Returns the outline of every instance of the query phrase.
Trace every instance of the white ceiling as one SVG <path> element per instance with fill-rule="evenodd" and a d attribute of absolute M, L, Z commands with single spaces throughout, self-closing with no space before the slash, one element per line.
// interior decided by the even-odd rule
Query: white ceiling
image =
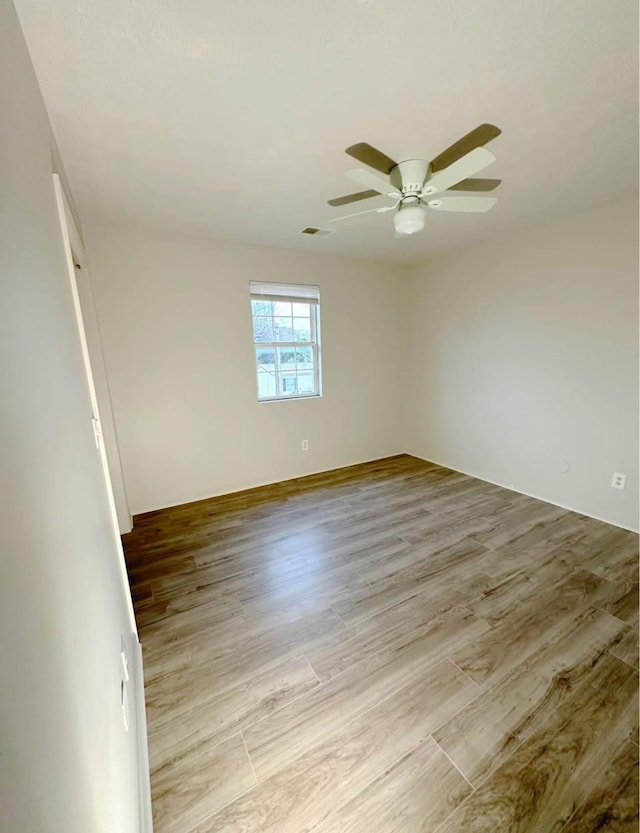
<path fill-rule="evenodd" d="M 82 218 L 102 217 L 193 234 L 404 261 L 412 261 L 637 193 L 638 44 L 636 0 L 168 0 L 15 0 Z M 338 225 L 335 235 L 321 239 L 300 235 L 300 229 L 348 212 L 326 206 L 326 199 L 359 190 L 342 175 L 357 164 L 342 151 L 354 142 L 367 141 L 396 159 L 431 158 L 482 121 L 497 124 L 504 134 L 489 145 L 499 161 L 480 175 L 503 178 L 497 206 L 487 215 L 430 214 L 427 230 L 412 238 L 394 239 L 391 215 L 371 215 Z"/>

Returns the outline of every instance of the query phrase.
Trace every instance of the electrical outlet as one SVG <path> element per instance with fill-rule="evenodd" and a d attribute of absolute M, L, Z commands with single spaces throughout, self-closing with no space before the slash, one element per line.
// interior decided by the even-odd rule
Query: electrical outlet
<path fill-rule="evenodd" d="M 304 453 L 305 452 L 309 450 L 309 442 L 306 438 L 301 441 L 301 449 Z"/>
<path fill-rule="evenodd" d="M 625 488 L 626 480 L 626 475 L 618 472 L 614 472 L 611 485 L 614 488 L 621 490 Z"/>

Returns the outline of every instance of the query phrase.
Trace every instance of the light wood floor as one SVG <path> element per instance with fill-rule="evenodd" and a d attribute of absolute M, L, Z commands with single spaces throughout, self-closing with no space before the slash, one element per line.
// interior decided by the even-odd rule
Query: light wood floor
<path fill-rule="evenodd" d="M 638 831 L 638 536 L 405 455 L 248 492 L 138 516 L 125 544 L 144 654 L 155 833 L 462 833 Z"/>

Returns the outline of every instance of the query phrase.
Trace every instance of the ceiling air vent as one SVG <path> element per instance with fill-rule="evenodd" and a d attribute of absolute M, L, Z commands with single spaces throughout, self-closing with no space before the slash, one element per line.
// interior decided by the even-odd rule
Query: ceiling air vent
<path fill-rule="evenodd" d="M 333 233 L 333 230 L 328 229 L 324 229 L 313 227 L 307 227 L 301 230 L 302 235 L 303 234 L 321 236 L 327 236 Z"/>

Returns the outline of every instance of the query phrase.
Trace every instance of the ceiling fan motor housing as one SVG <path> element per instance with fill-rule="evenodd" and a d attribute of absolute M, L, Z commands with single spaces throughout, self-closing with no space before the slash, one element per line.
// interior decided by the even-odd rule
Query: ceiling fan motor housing
<path fill-rule="evenodd" d="M 391 171 L 390 176 L 391 183 L 401 191 L 403 197 L 414 196 L 418 196 L 422 191 L 425 180 L 430 172 L 430 166 L 428 161 L 424 160 L 407 160 L 400 163 Z"/>

